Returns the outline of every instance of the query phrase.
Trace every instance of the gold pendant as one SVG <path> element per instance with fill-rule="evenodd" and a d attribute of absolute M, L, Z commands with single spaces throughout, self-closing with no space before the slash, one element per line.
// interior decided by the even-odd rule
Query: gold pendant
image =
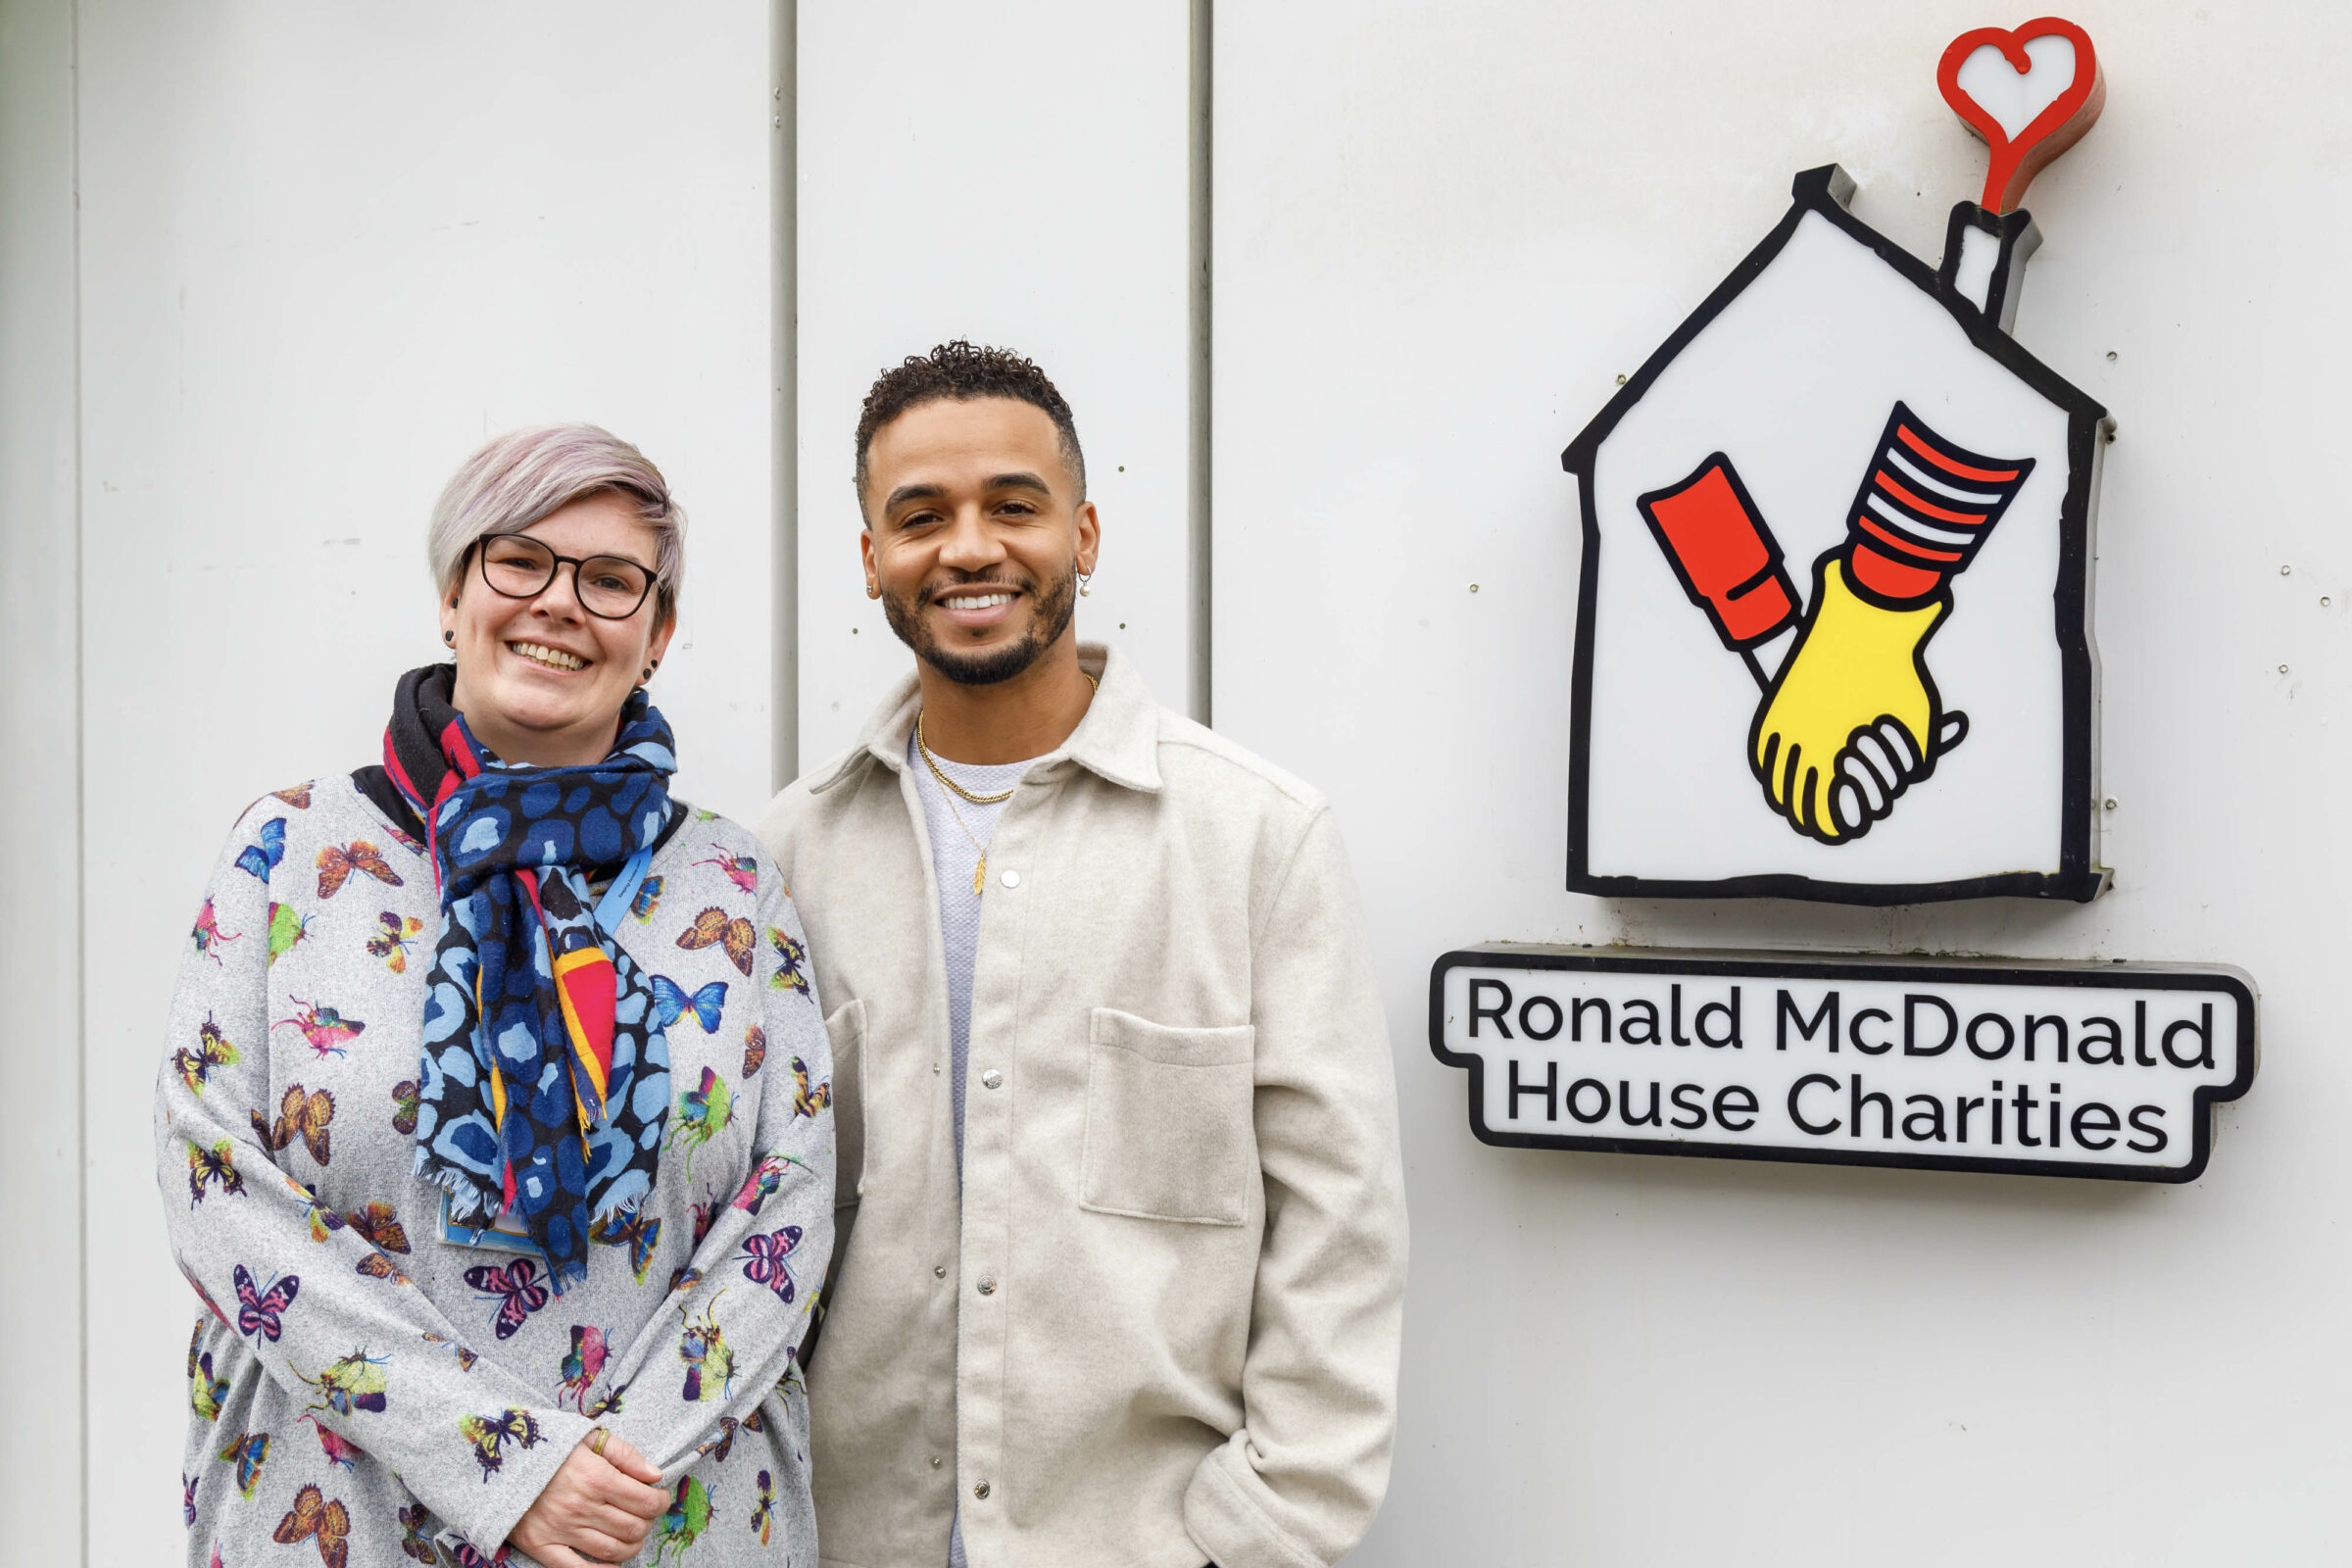
<path fill-rule="evenodd" d="M 983 894 L 987 865 L 986 854 L 983 850 L 976 864 L 973 880 L 972 891 L 976 897 Z"/>

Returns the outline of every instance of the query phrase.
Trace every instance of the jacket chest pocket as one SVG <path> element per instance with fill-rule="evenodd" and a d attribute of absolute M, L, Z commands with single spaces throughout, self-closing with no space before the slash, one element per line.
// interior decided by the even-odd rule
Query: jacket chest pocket
<path fill-rule="evenodd" d="M 1079 1194 L 1081 1207 L 1099 1212 L 1191 1223 L 1237 1226 L 1245 1223 L 1256 1163 L 1253 1117 L 1253 1027 L 1171 1028 L 1111 1008 L 1095 1008 L 1090 1017 L 1088 1086 Z"/>

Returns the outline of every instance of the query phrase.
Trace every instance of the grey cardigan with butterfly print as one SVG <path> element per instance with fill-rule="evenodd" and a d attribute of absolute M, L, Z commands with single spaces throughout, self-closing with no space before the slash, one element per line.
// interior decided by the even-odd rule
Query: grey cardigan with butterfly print
<path fill-rule="evenodd" d="M 613 940 L 650 973 L 667 978 L 670 1110 L 656 1190 L 638 1211 L 600 1231 L 585 1282 L 553 1296 L 542 1259 L 442 1241 L 439 1192 L 415 1178 L 414 1109 L 424 990 L 439 911 L 429 860 L 344 776 L 264 798 L 239 820 L 216 868 L 180 974 L 157 1094 L 158 1174 L 177 1261 L 196 1291 L 183 1484 L 190 1564 L 337 1561 L 365 1564 L 488 1561 L 570 1450 L 595 1424 L 610 1426 L 662 1467 L 678 1499 L 646 1546 L 705 1568 L 815 1561 L 805 1397 L 795 1359 L 832 1247 L 833 1145 L 828 1046 L 789 895 L 754 838 L 731 822 L 694 812 L 662 842 Z"/>

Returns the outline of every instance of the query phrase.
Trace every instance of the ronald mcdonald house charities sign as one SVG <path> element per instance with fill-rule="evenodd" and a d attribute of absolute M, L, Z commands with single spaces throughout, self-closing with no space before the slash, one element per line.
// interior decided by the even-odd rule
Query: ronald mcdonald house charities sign
<path fill-rule="evenodd" d="M 2101 893 L 2091 564 L 2108 412 L 2010 335 L 2038 228 L 2018 205 L 2033 174 L 2088 130 L 2106 97 L 2092 40 L 2074 23 L 2047 18 L 1953 39 L 1936 73 L 1943 97 L 1991 150 L 1983 196 L 1952 209 L 1940 265 L 1923 263 L 1848 212 L 1855 182 L 1834 165 L 1798 172 L 1786 215 L 1573 439 L 1561 461 L 1578 481 L 1583 538 L 1569 751 L 1568 888 L 1608 898 L 1783 898 L 1885 906 L 2011 896 L 2087 904 Z M 2242 1096 L 2255 1073 L 2256 994 L 2236 970 L 2100 963 L 2034 965 L 1654 952 L 1500 950 L 1446 954 L 1431 974 L 1429 1039 L 1441 1061 L 1469 1069 L 1472 1129 L 1490 1144 L 2187 1181 L 2205 1169 L 2213 1102 Z"/>
<path fill-rule="evenodd" d="M 2255 1006 L 2251 986 L 2237 973 L 2125 964 L 2026 966 L 1737 955 L 1457 951 L 1440 959 L 1432 979 L 1430 1036 L 1442 1061 L 1469 1068 L 1471 1124 L 1481 1140 L 1497 1145 L 1985 1170 L 2179 1182 L 2201 1175 L 2209 1152 L 2209 1104 L 2242 1095 L 2253 1078 Z"/>

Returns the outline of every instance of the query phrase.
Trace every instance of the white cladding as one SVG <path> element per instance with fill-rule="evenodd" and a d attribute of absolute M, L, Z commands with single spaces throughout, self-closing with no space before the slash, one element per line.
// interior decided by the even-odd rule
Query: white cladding
<path fill-rule="evenodd" d="M 2332 1305 L 2352 1292 L 2342 974 L 2352 919 L 2352 852 L 2330 793 L 2352 770 L 2352 552 L 2329 436 L 2352 419 L 2333 346 L 2352 339 L 2352 180 L 2341 109 L 2352 11 L 2308 0 L 2081 8 L 2110 80 L 2106 117 L 2030 193 L 2046 243 L 2029 267 L 2017 337 L 2118 415 L 2101 503 L 2103 852 L 2117 884 L 2087 908 L 1999 900 L 1894 909 L 1574 897 L 1562 889 L 1578 502 L 1558 450 L 1787 209 L 1790 172 L 1838 161 L 1859 179 L 1856 215 L 1924 259 L 1938 254 L 1950 204 L 1982 187 L 1984 153 L 1935 94 L 1936 56 L 1963 28 L 2031 15 L 1824 0 L 1614 7 L 1299 0 L 1216 8 L 1214 714 L 1220 729 L 1327 792 L 1361 878 L 1397 1059 L 1414 1233 L 1400 1433 L 1388 1506 L 1350 1564 L 1605 1565 L 2328 1564 L 2351 1559 L 2352 1348 Z M 696 796 L 739 811 L 765 791 L 769 713 L 770 365 L 767 7 L 417 3 L 396 8 L 21 0 L 0 31 L 6 191 L 9 459 L 6 890 L 11 996 L 30 1024 L 2 1052 L 0 1245 L 19 1419 L 0 1440 L 11 1562 L 175 1562 L 188 1296 L 170 1265 L 145 1151 L 157 1029 L 204 866 L 243 799 L 369 741 L 378 685 L 433 640 L 415 526 L 466 439 L 518 419 L 594 411 L 668 462 L 696 505 L 695 649 L 674 675 Z M 1465 1126 L 1464 1078 L 1426 1048 L 1430 961 L 1464 943 L 1503 940 L 2241 962 L 2263 983 L 2263 1077 L 2220 1109 L 2210 1171 L 2182 1187 L 1490 1148 Z M 854 236 L 804 235 L 802 314 L 847 323 L 821 376 L 803 363 L 804 593 L 837 618 L 802 639 L 806 756 L 842 743 L 890 661 L 839 653 L 888 634 L 858 594 L 844 443 L 874 359 L 966 321 L 1012 338 L 1069 322 L 1051 347 L 1101 468 L 1149 444 L 1080 625 L 1115 636 L 1105 594 L 1155 595 L 1131 632 L 1181 611 L 1175 371 L 1162 286 L 1121 259 L 1181 246 L 1180 224 L 1137 216 L 1121 168 L 1166 169 L 1179 6 L 1002 8 L 982 72 L 941 61 L 936 14 L 804 6 L 802 79 L 835 83 L 832 158 L 880 147 L 835 211 Z M 887 246 L 937 251 L 935 307 L 897 326 L 916 267 L 859 260 Z M 1084 178 L 1031 172 L 1046 139 L 1067 142 Z"/>

